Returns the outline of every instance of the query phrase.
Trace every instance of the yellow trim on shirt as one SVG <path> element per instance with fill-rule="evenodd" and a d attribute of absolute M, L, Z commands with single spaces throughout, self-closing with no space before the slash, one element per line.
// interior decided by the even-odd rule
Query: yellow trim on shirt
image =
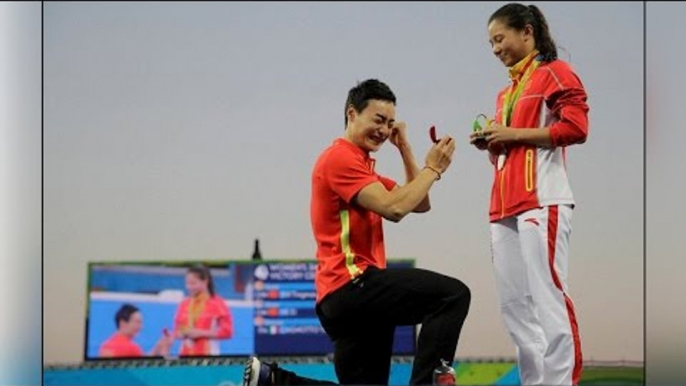
<path fill-rule="evenodd" d="M 352 279 L 362 273 L 358 267 L 354 264 L 354 259 L 355 255 L 351 248 L 349 239 L 350 229 L 350 218 L 348 210 L 340 210 L 341 232 L 341 236 L 340 234 L 342 251 L 345 256 L 345 261 L 346 267 L 350 274 Z"/>

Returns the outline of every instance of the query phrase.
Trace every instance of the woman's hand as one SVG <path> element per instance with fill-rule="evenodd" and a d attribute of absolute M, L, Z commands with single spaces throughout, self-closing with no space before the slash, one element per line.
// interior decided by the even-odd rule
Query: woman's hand
<path fill-rule="evenodd" d="M 517 129 L 510 128 L 494 122 L 479 132 L 478 132 L 488 145 L 496 144 L 500 144 L 504 145 L 515 142 L 519 142 L 519 135 L 521 131 Z M 474 136 L 475 132 L 471 135 Z"/>
<path fill-rule="evenodd" d="M 211 338 L 212 336 L 211 331 L 207 330 L 200 329 L 194 328 L 189 328 L 182 333 L 182 338 L 189 339 L 207 338 Z"/>
<path fill-rule="evenodd" d="M 481 131 L 475 131 L 477 132 L 472 132 L 470 135 L 470 144 L 474 145 L 477 149 L 482 150 L 486 150 L 488 146 L 488 142 L 485 139 Z"/>

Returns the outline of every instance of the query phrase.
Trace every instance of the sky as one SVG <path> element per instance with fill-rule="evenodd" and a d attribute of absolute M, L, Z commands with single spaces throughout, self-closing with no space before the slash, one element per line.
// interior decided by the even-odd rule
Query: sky
<path fill-rule="evenodd" d="M 415 258 L 418 266 L 456 277 L 472 288 L 472 304 L 457 351 L 457 358 L 512 357 L 516 355 L 500 317 L 492 270 L 487 212 L 493 172 L 485 156 L 467 143 L 472 120 L 480 113 L 493 114 L 496 92 L 508 83 L 506 68 L 491 54 L 486 27 L 487 19 L 502 3 L 48 3 L 44 3 L 43 261 L 44 363 L 81 361 L 85 328 L 86 266 L 89 261 L 122 260 L 248 259 L 257 237 L 265 259 L 314 259 L 315 246 L 309 223 L 310 172 L 319 153 L 344 131 L 343 109 L 348 90 L 359 81 L 375 77 L 389 84 L 397 96 L 396 119 L 406 121 L 415 156 L 421 165 L 430 145 L 427 130 L 432 125 L 459 141 L 451 167 L 431 191 L 433 211 L 384 225 L 387 257 Z M 588 91 L 590 134 L 585 144 L 568 148 L 568 171 L 577 206 L 574 212 L 568 285 L 576 306 L 585 361 L 644 360 L 644 58 L 643 3 L 535 3 L 545 13 L 562 60 L 570 61 Z M 378 172 L 402 182 L 404 171 L 396 148 L 387 143 L 376 155 Z"/>

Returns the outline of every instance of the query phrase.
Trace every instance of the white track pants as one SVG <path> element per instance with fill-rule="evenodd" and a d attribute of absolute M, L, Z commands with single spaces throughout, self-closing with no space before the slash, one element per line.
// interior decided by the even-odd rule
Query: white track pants
<path fill-rule="evenodd" d="M 530 210 L 515 216 L 491 223 L 493 262 L 504 322 L 517 348 L 518 363 L 522 385 L 577 385 L 581 374 L 582 359 L 578 327 L 572 301 L 567 294 L 567 278 L 572 209 L 569 205 L 559 205 Z"/>

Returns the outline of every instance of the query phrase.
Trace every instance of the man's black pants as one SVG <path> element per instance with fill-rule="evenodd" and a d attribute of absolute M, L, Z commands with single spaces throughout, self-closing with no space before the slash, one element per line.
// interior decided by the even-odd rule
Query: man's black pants
<path fill-rule="evenodd" d="M 471 297 L 469 288 L 457 279 L 423 269 L 380 269 L 369 266 L 362 275 L 322 299 L 316 310 L 322 325 L 334 344 L 334 365 L 340 384 L 370 385 L 386 385 L 389 380 L 395 326 L 422 324 L 419 335 L 410 384 L 417 385 L 428 385 L 432 383 L 432 374 L 442 358 L 452 364 L 461 330 L 468 311 Z"/>

